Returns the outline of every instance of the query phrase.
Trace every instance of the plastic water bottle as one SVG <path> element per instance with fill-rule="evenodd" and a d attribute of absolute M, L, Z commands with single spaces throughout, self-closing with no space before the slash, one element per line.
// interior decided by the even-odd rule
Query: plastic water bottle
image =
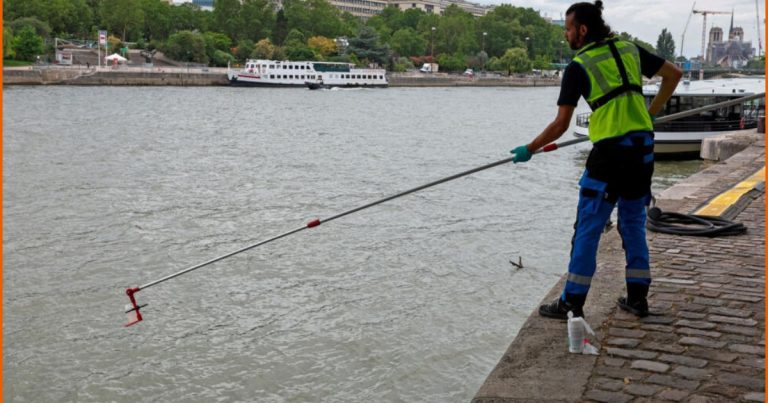
<path fill-rule="evenodd" d="M 567 324 L 568 336 L 568 347 L 570 353 L 582 353 L 585 336 L 585 330 L 583 318 L 578 317 L 574 318 L 572 310 L 567 313 L 568 320 Z"/>

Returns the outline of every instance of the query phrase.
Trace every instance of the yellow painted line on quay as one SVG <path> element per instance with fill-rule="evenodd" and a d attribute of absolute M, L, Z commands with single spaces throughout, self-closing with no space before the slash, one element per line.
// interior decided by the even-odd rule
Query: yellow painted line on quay
<path fill-rule="evenodd" d="M 733 187 L 727 191 L 717 196 L 704 206 L 697 210 L 694 214 L 703 216 L 720 217 L 730 207 L 739 201 L 741 197 L 753 189 L 757 187 L 759 183 L 765 182 L 765 167 L 763 167 L 748 178 Z"/>

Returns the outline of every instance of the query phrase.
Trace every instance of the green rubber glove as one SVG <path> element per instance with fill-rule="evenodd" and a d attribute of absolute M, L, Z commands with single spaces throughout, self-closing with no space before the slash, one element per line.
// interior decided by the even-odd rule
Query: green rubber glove
<path fill-rule="evenodd" d="M 521 162 L 525 162 L 531 160 L 532 154 L 528 149 L 527 145 L 523 145 L 517 147 L 510 152 L 514 155 L 513 162 L 516 163 Z"/>

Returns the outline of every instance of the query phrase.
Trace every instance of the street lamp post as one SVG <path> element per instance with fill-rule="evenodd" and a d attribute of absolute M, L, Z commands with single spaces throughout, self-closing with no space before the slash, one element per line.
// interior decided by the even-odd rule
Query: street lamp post
<path fill-rule="evenodd" d="M 530 37 L 525 37 L 526 48 L 529 58 L 530 56 L 530 47 L 529 45 Z"/>
<path fill-rule="evenodd" d="M 485 39 L 487 35 L 487 32 L 483 31 L 485 32 L 482 32 L 482 69 L 484 72 L 484 68 L 487 57 L 487 53 L 485 51 Z"/>
<path fill-rule="evenodd" d="M 560 64 L 563 64 L 564 62 L 562 54 L 563 53 L 564 41 L 560 41 Z"/>
<path fill-rule="evenodd" d="M 433 25 L 431 28 L 431 37 L 430 35 L 431 41 L 430 39 L 431 45 L 431 52 L 430 56 L 431 58 L 430 62 L 433 63 L 434 63 L 434 34 L 436 29 Z"/>

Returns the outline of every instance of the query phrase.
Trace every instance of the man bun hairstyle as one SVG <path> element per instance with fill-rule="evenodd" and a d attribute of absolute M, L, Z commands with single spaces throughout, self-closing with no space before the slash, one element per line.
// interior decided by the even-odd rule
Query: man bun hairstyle
<path fill-rule="evenodd" d="M 605 22 L 602 17 L 603 3 L 601 0 L 597 0 L 593 3 L 583 2 L 573 4 L 566 10 L 566 15 L 573 14 L 575 22 L 579 25 L 583 25 L 587 26 L 588 30 L 585 40 L 589 42 L 599 41 L 608 37 L 611 35 L 611 28 Z"/>

